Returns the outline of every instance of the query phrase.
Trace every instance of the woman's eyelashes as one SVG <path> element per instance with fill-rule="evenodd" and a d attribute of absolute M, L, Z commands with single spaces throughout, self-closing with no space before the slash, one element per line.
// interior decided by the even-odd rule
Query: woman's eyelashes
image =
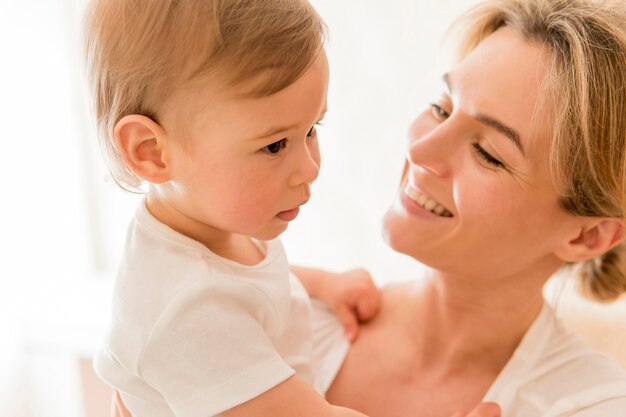
<path fill-rule="evenodd" d="M 277 154 L 283 149 L 287 146 L 288 139 L 284 138 L 263 147 L 260 151 L 273 155 Z M 318 122 L 310 128 L 306 135 L 307 138 L 312 138 L 317 136 L 317 126 L 322 124 Z"/>
<path fill-rule="evenodd" d="M 498 168 L 504 168 L 505 166 L 502 162 L 495 158 L 484 149 L 480 144 L 476 143 L 472 144 L 472 145 L 477 155 L 481 158 L 486 162 L 491 165 Z"/>
<path fill-rule="evenodd" d="M 476 154 L 483 160 L 494 167 L 500 168 L 504 168 L 506 166 L 504 164 L 485 150 L 481 145 L 477 143 L 473 143 L 472 146 Z M 438 120 L 445 120 L 450 117 L 450 113 L 442 106 L 438 104 L 432 103 L 430 105 L 433 116 Z"/>

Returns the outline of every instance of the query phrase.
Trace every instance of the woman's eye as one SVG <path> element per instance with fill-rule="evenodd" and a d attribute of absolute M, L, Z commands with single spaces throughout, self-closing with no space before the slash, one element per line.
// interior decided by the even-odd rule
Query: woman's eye
<path fill-rule="evenodd" d="M 433 115 L 438 119 L 445 119 L 449 117 L 450 115 L 443 107 L 437 104 L 433 103 L 431 103 L 431 107 Z"/>
<path fill-rule="evenodd" d="M 482 148 L 479 144 L 475 143 L 474 142 L 473 147 L 478 156 L 491 165 L 495 166 L 493 167 L 501 168 L 505 167 L 505 165 Z"/>
<path fill-rule="evenodd" d="M 272 154 L 276 154 L 282 150 L 286 145 L 286 139 L 282 139 L 269 145 L 261 149 L 263 151 Z"/>

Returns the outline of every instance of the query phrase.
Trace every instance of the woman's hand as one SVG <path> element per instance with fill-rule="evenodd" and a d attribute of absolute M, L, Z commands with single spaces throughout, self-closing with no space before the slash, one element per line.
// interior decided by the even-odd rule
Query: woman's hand
<path fill-rule="evenodd" d="M 316 269 L 291 266 L 292 270 L 298 277 L 305 287 L 310 296 L 323 300 L 342 322 L 348 339 L 352 342 L 357 338 L 360 323 L 371 319 L 376 316 L 380 308 L 381 300 L 381 292 L 376 286 L 370 274 L 364 269 L 356 269 L 341 273 L 335 273 Z"/>

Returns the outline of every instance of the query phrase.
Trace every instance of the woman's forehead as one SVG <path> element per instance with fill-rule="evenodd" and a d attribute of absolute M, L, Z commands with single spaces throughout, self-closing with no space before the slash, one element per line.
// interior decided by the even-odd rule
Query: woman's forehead
<path fill-rule="evenodd" d="M 516 32 L 508 28 L 502 28 L 486 38 L 454 68 L 445 77 L 453 99 L 466 111 L 474 115 L 483 115 L 499 122 L 508 130 L 516 133 L 522 146 L 532 146 L 533 138 L 549 136 L 548 110 L 545 106 L 543 86 L 547 76 L 550 59 L 548 50 L 536 42 L 527 40 Z"/>

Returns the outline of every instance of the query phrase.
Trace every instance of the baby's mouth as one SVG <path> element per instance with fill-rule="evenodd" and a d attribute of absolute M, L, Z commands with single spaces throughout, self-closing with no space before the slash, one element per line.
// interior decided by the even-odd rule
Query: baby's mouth
<path fill-rule="evenodd" d="M 408 198 L 424 208 L 438 216 L 443 217 L 453 217 L 452 213 L 440 204 L 437 202 L 431 199 L 411 186 L 408 182 L 405 187 L 404 191 Z"/>

